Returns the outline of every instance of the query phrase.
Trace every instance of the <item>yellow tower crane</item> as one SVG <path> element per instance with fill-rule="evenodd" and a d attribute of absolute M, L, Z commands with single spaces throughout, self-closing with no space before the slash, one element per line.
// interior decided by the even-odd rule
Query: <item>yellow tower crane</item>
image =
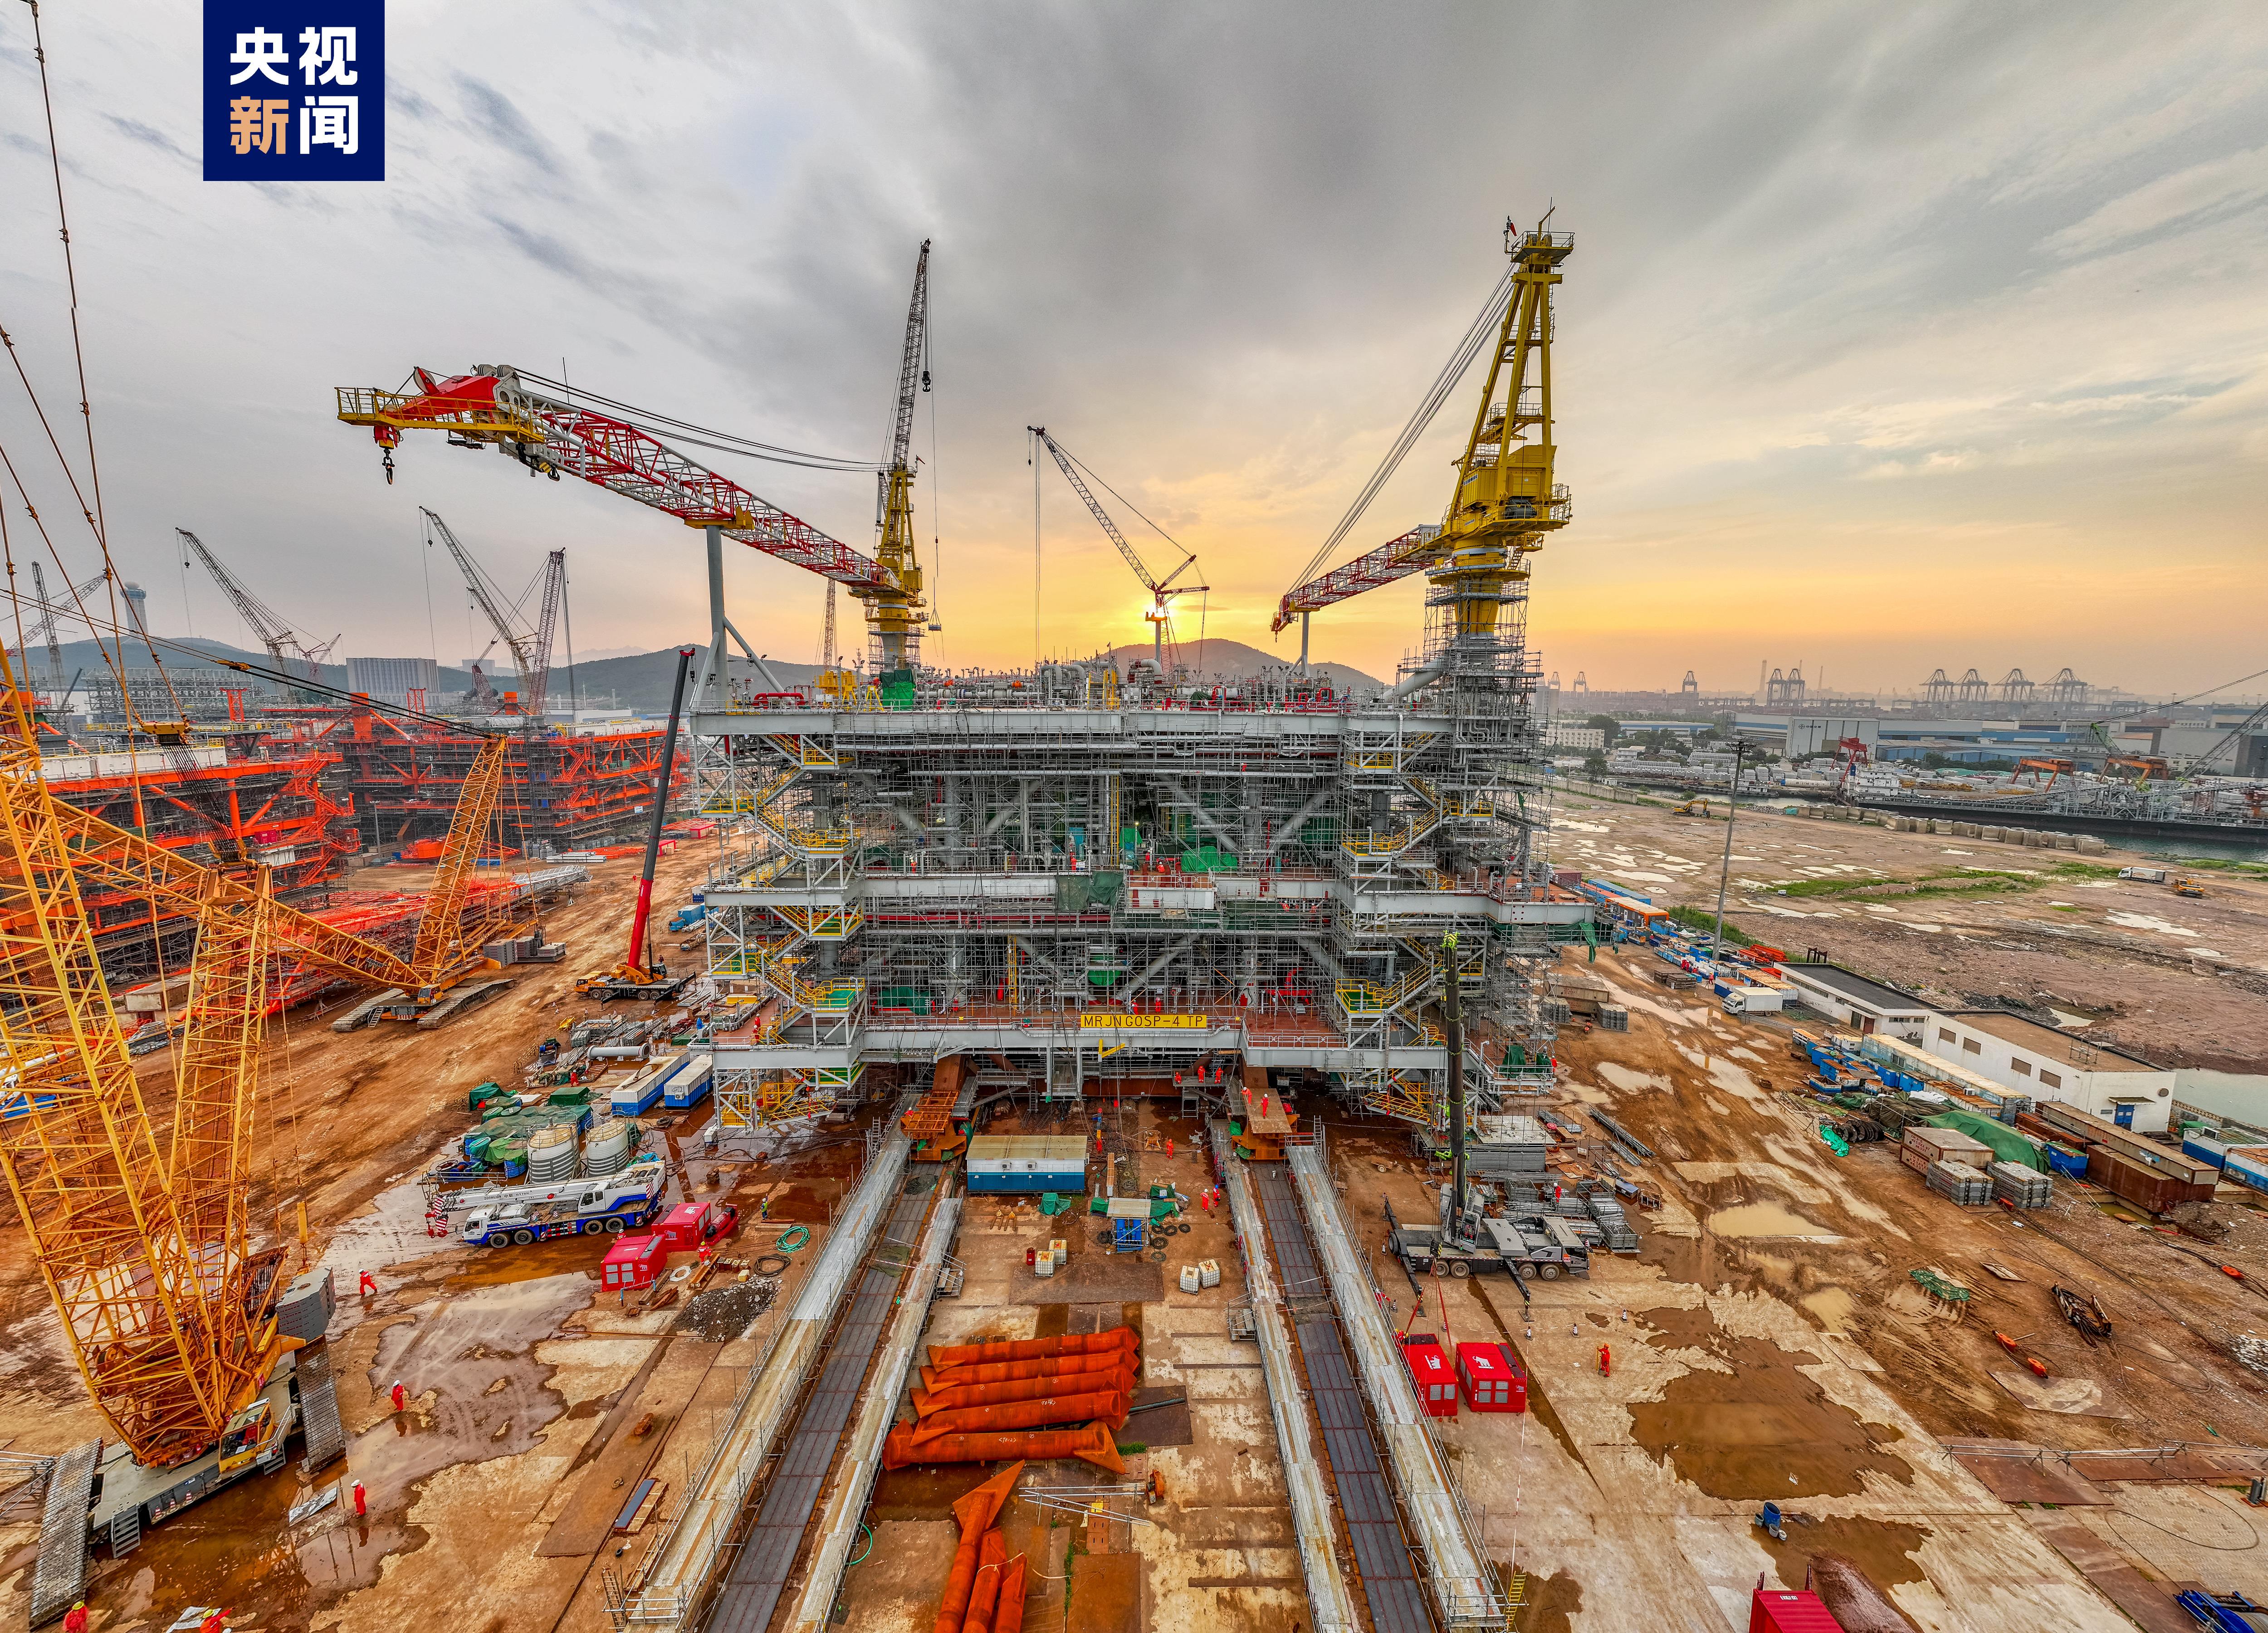
<path fill-rule="evenodd" d="M 1440 526 L 1418 526 L 1336 569 L 1310 577 L 1285 594 L 1270 623 L 1273 631 L 1352 596 L 1424 570 L 1434 587 L 1428 600 L 1447 611 L 1447 635 L 1465 643 L 1493 638 L 1504 607 L 1528 575 L 1524 558 L 1543 548 L 1545 534 L 1566 525 L 1572 515 L 1567 490 L 1555 481 L 1550 357 L 1554 321 L 1551 291 L 1561 281 L 1560 267 L 1572 249 L 1572 235 L 1549 232 L 1545 222 L 1524 232 L 1506 222 L 1506 249 L 1511 263 L 1484 319 L 1500 298 L 1503 307 L 1486 379 Z M 1392 472 L 1468 365 L 1485 330 L 1478 322 L 1339 529 L 1345 532 Z"/>

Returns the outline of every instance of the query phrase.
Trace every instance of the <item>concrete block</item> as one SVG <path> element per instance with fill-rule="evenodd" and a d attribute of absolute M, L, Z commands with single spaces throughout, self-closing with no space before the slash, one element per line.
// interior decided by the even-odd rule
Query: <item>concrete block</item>
<path fill-rule="evenodd" d="M 2092 835 L 2082 835 L 2078 836 L 2078 850 L 2084 854 L 2101 854 L 2108 849 L 2106 843 L 2101 837 Z"/>
<path fill-rule="evenodd" d="M 2071 834 L 2058 833 L 2052 836 L 2055 848 L 2063 850 L 2076 850 L 2078 847 L 2078 836 Z"/>

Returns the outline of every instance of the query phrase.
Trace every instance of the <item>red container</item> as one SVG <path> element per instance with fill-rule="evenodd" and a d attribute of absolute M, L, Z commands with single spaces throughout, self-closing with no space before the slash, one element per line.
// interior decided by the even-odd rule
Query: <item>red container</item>
<path fill-rule="evenodd" d="M 2088 1150 L 2088 1180 L 2148 1213 L 2160 1214 L 2186 1201 L 2210 1202 L 2219 1178 L 2219 1171 L 2206 1170 L 2213 1175 L 2213 1184 L 2188 1182 L 2182 1175 L 2137 1163 L 2099 1144 Z"/>
<path fill-rule="evenodd" d="M 1842 1628 L 1813 1592 L 1796 1590 L 1757 1588 L 1754 1593 L 1749 1633 L 1844 1633 Z"/>
<path fill-rule="evenodd" d="M 658 1232 L 668 1240 L 671 1251 L 696 1252 L 703 1246 L 731 1233 L 737 1226 L 737 1210 L 730 1203 L 714 1202 L 705 1204 L 689 1202 L 673 1208 L 656 1226 Z"/>
<path fill-rule="evenodd" d="M 662 1268 L 670 1246 L 666 1239 L 658 1234 L 644 1234 L 622 1237 L 609 1250 L 601 1262 L 601 1290 L 611 1291 L 642 1288 L 651 1285 Z"/>
<path fill-rule="evenodd" d="M 1421 1404 L 1428 1416 L 1454 1417 L 1458 1414 L 1456 1377 L 1438 1338 L 1429 1335 L 1404 1336 L 1401 1341 L 1405 1364 L 1410 1372 Z"/>
<path fill-rule="evenodd" d="M 1524 1412 L 1527 1409 L 1528 1376 L 1502 1344 L 1492 1342 L 1465 1342 L 1456 1345 L 1457 1374 L 1466 1408 L 1477 1412 Z"/>

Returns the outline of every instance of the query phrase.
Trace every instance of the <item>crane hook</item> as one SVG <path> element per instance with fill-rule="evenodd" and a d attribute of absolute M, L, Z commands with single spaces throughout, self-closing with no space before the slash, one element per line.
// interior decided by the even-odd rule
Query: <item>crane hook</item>
<path fill-rule="evenodd" d="M 395 467 L 391 448 L 387 447 L 382 451 L 382 465 L 387 483 L 392 485 L 394 480 Z"/>

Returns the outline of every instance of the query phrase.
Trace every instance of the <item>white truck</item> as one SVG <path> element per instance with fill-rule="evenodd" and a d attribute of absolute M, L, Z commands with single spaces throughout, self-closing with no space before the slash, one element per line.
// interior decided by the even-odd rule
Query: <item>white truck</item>
<path fill-rule="evenodd" d="M 540 1209 L 554 1212 L 563 1203 L 576 1218 L 604 1218 L 620 1212 L 627 1202 L 658 1202 L 662 1195 L 662 1160 L 659 1152 L 648 1152 L 620 1173 L 588 1180 L 556 1180 L 549 1184 L 468 1186 L 465 1191 L 433 1191 L 426 1201 L 426 1218 L 446 1222 L 455 1213 L 494 1213 L 501 1209 Z"/>
<path fill-rule="evenodd" d="M 587 1191 L 548 1201 L 514 1202 L 477 1208 L 466 1216 L 457 1237 L 466 1246 L 498 1247 L 577 1234 L 620 1233 L 649 1225 L 663 1203 L 659 1190 L 594 1181 Z"/>

